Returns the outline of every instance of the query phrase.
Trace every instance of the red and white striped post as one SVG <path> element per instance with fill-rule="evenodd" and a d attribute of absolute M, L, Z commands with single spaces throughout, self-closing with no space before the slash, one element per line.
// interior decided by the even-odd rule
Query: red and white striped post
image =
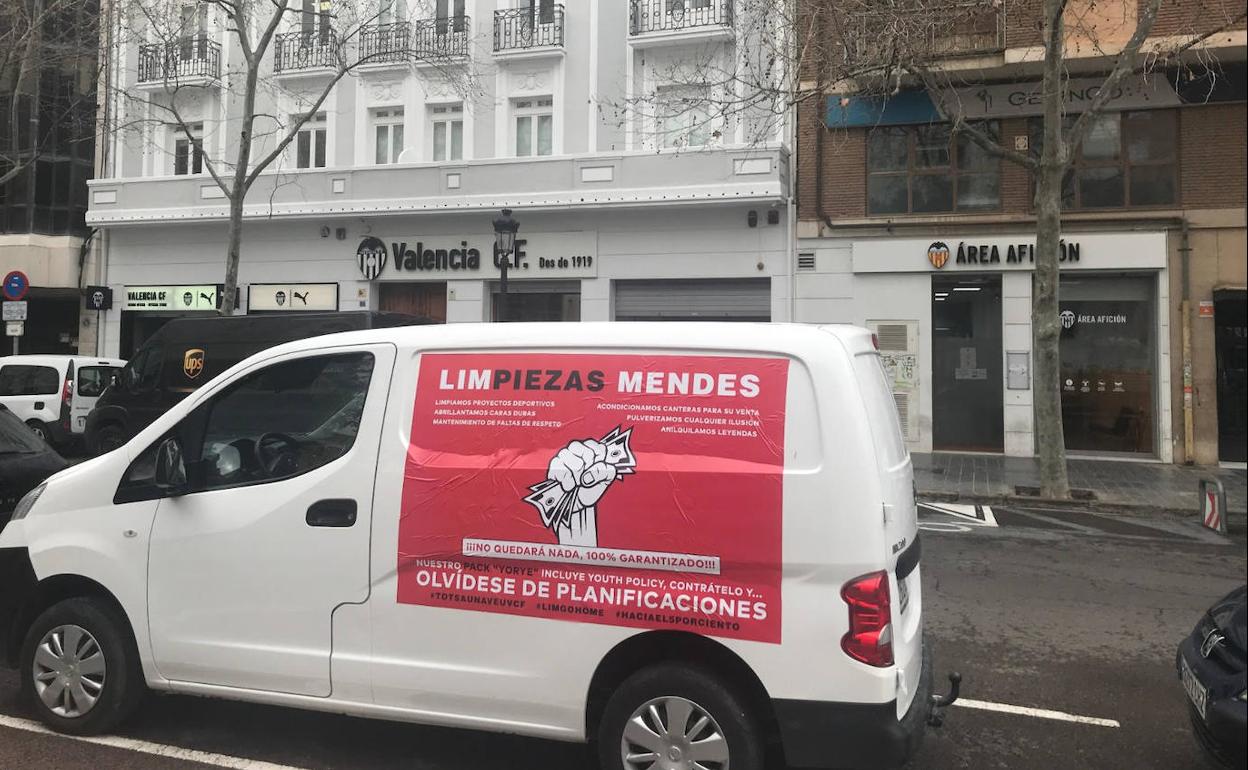
<path fill-rule="evenodd" d="M 1203 526 L 1223 535 L 1227 535 L 1226 504 L 1226 495 L 1225 490 L 1221 482 L 1216 480 L 1200 480 L 1201 516 Z"/>

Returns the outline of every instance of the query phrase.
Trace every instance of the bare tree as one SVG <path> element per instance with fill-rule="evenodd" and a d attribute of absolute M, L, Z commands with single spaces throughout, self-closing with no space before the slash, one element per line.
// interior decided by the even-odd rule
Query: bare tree
<path fill-rule="evenodd" d="M 737 0 L 738 30 L 748 33 L 745 50 L 732 57 L 703 52 L 665 71 L 664 80 L 701 88 L 700 114 L 722 124 L 760 114 L 779 121 L 792 108 L 811 101 L 820 115 L 827 95 L 884 102 L 907 89 L 925 89 L 934 99 L 954 134 L 962 133 L 986 152 L 1027 169 L 1033 175 L 1036 222 L 1035 283 L 1032 305 L 1034 405 L 1042 494 L 1053 499 L 1070 497 L 1061 414 L 1058 293 L 1062 222 L 1063 182 L 1090 131 L 1125 77 L 1174 66 L 1216 76 L 1217 64 L 1205 43 L 1219 33 L 1244 24 L 1245 4 L 1234 0 L 845 0 Z M 1038 148 L 1015 149 L 971 118 L 958 97 L 959 88 L 975 82 L 984 69 L 966 54 L 1003 45 L 1006 13 L 1033 39 L 1017 46 L 1029 52 L 1022 63 L 1040 66 L 1040 126 Z M 1070 108 L 1071 59 L 1104 63 L 1093 73 L 1077 77 L 1099 79 L 1096 95 L 1077 112 Z M 627 115 L 670 109 L 652 94 L 630 94 Z M 1162 7 L 1173 10 L 1183 28 L 1179 34 L 1151 35 Z M 759 35 L 759 30 L 779 28 L 784 34 Z"/>
<path fill-rule="evenodd" d="M 97 3 L 78 0 L 0 0 L 0 121 L 0 187 L 14 179 L 53 148 L 65 151 L 64 143 L 93 141 L 97 73 L 96 41 L 99 35 Z"/>
<path fill-rule="evenodd" d="M 340 81 L 368 65 L 381 62 L 425 63 L 440 71 L 461 93 L 472 89 L 472 73 L 464 64 L 468 38 L 461 19 L 438 19 L 426 28 L 409 24 L 402 0 L 343 2 L 321 0 L 121 0 L 112 55 L 120 59 L 137 47 L 136 72 L 118 82 L 114 96 L 127 105 L 127 113 L 112 130 L 170 126 L 182 136 L 175 163 L 186 163 L 207 174 L 220 189 L 228 205 L 225 271 L 220 312 L 227 315 L 235 309 L 246 197 L 262 174 L 280 166 L 284 155 L 310 121 L 314 120 Z M 226 115 L 219 125 L 226 133 L 226 152 L 218 157 L 204 148 L 203 120 L 187 114 L 187 104 L 220 92 Z M 284 69 L 315 70 L 318 78 L 303 81 L 302 89 L 289 89 L 279 76 Z M 139 80 L 161 87 L 143 96 L 130 87 Z M 224 53 L 218 46 L 213 24 L 224 26 Z M 299 146 L 299 152 L 316 153 L 316 148 Z M 285 103 L 298 106 L 293 111 L 280 109 Z"/>

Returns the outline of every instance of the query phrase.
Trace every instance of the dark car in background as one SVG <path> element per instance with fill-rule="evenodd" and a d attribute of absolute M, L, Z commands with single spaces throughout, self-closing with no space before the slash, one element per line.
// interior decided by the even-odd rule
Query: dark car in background
<path fill-rule="evenodd" d="M 326 313 L 293 313 L 176 319 L 163 326 L 133 355 L 112 386 L 106 390 L 86 419 L 85 442 L 90 455 L 98 455 L 119 447 L 169 409 L 217 375 L 261 350 L 291 341 L 338 332 L 431 323 L 428 319 L 399 313 L 363 311 Z"/>
<path fill-rule="evenodd" d="M 1188 697 L 1188 709 L 1193 732 L 1197 740 L 1213 759 L 1228 767 L 1243 767 L 1245 762 L 1248 718 L 1246 663 L 1246 643 L 1248 616 L 1248 586 L 1241 586 L 1213 604 L 1201 618 L 1192 632 L 1180 645 L 1176 659 L 1179 678 Z"/>
<path fill-rule="evenodd" d="M 23 496 L 50 476 L 66 467 L 68 463 L 45 442 L 36 435 L 4 405 L 0 404 L 0 531 L 8 524 L 12 512 Z"/>

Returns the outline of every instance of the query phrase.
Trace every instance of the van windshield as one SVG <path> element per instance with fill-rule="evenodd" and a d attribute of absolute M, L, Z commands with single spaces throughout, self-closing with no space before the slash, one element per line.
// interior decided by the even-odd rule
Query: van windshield
<path fill-rule="evenodd" d="M 884 468 L 894 468 L 905 461 L 907 453 L 901 430 L 896 403 L 878 353 L 859 353 L 853 357 L 855 370 L 874 439 Z"/>

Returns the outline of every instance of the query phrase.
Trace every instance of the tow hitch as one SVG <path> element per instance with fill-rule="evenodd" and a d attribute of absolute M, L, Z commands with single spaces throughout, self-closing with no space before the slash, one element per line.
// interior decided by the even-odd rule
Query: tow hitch
<path fill-rule="evenodd" d="M 942 727 L 945 716 L 944 710 L 958 699 L 960 690 L 961 675 L 957 672 L 952 672 L 947 675 L 951 686 L 948 694 L 944 695 L 935 694 L 931 695 L 931 707 L 928 718 L 927 724 L 934 728 Z"/>

